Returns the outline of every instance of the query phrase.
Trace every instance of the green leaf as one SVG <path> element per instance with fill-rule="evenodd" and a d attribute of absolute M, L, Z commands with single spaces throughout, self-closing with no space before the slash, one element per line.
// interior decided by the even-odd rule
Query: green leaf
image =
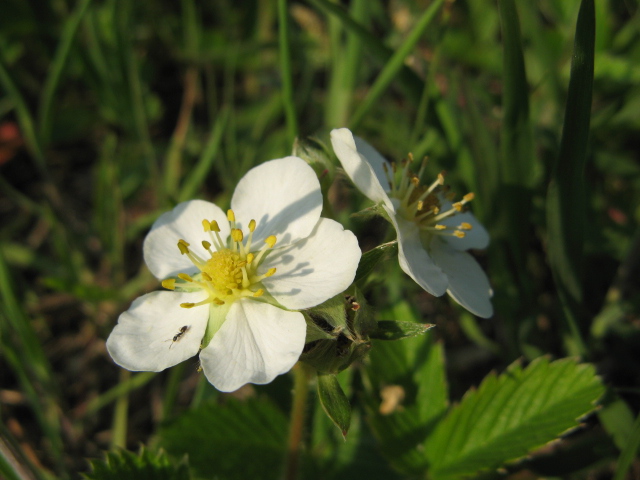
<path fill-rule="evenodd" d="M 331 374 L 326 375 L 318 375 L 317 380 L 317 389 L 320 402 L 326 414 L 340 430 L 345 440 L 349 429 L 351 418 L 351 407 L 348 400 L 339 383 L 336 376 Z"/>
<path fill-rule="evenodd" d="M 621 453 L 618 462 L 616 473 L 613 480 L 624 480 L 627 472 L 636 457 L 637 453 L 640 448 L 640 414 L 636 419 L 629 441 Z"/>
<path fill-rule="evenodd" d="M 514 364 L 501 376 L 488 375 L 476 391 L 469 391 L 459 404 L 448 413 L 425 443 L 425 451 L 430 465 L 429 474 L 436 479 L 457 477 L 473 474 L 481 470 L 497 468 L 506 462 L 523 456 L 533 449 L 552 441 L 559 435 L 578 426 L 577 420 L 592 411 L 595 403 L 605 390 L 590 364 L 577 364 L 572 358 L 551 362 L 546 358 L 539 358 L 524 370 L 519 364 Z"/>
<path fill-rule="evenodd" d="M 548 189 L 547 198 L 548 255 L 550 265 L 566 315 L 573 341 L 579 354 L 586 353 L 577 322 L 577 314 L 582 302 L 582 264 L 584 237 L 584 225 L 586 209 L 584 174 L 589 136 L 594 66 L 595 19 L 593 0 L 582 0 L 578 17 L 567 102 L 560 150 Z"/>
<path fill-rule="evenodd" d="M 189 480 L 190 476 L 186 459 L 175 465 L 163 451 L 154 454 L 143 447 L 138 455 L 124 450 L 107 453 L 105 460 L 96 460 L 91 462 L 91 472 L 83 475 L 86 479 L 97 480 Z"/>
<path fill-rule="evenodd" d="M 404 338 L 417 336 L 425 333 L 436 325 L 431 324 L 423 324 L 411 322 L 395 321 L 384 321 L 377 321 L 377 329 L 369 335 L 372 339 L 389 340 L 396 340 Z"/>
<path fill-rule="evenodd" d="M 437 422 L 446 412 L 448 405 L 448 392 L 445 374 L 443 346 L 432 341 L 431 335 L 405 338 L 402 342 L 375 341 L 369 356 L 370 363 L 365 371 L 372 390 L 368 395 L 371 399 L 367 406 L 369 423 L 380 444 L 380 450 L 395 468 L 405 473 L 417 475 L 425 472 L 426 460 L 422 447 L 422 443 Z M 381 312 L 382 315 L 416 322 L 417 319 L 407 302 L 398 303 L 393 309 Z"/>
<path fill-rule="evenodd" d="M 359 263 L 354 281 L 354 282 L 358 282 L 367 278 L 369 274 L 373 271 L 377 264 L 382 260 L 393 254 L 397 253 L 397 241 L 392 242 L 380 245 L 370 250 L 363 254 Z"/>
<path fill-rule="evenodd" d="M 248 478 L 273 479 L 279 478 L 286 447 L 288 428 L 287 417 L 270 401 L 264 397 L 240 401 L 233 400 L 223 405 L 213 401 L 205 402 L 199 407 L 189 411 L 160 430 L 159 444 L 171 454 L 177 456 L 188 454 L 191 467 L 197 475 L 206 478 L 236 479 L 243 480 Z"/>

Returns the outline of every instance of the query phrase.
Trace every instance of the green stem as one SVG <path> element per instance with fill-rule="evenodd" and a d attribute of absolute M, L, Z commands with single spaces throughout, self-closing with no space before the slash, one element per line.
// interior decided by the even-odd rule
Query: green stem
<path fill-rule="evenodd" d="M 294 480 L 298 477 L 300 450 L 301 450 L 303 430 L 305 419 L 309 388 L 310 370 L 306 365 L 299 362 L 294 367 L 292 371 L 294 375 L 293 404 L 292 404 L 289 435 L 284 480 Z"/>
<path fill-rule="evenodd" d="M 111 448 L 126 448 L 127 420 L 127 416 L 129 401 L 128 393 L 119 397 L 116 402 L 112 430 Z M 120 373 L 120 384 L 126 383 L 130 380 L 131 372 L 122 369 Z"/>

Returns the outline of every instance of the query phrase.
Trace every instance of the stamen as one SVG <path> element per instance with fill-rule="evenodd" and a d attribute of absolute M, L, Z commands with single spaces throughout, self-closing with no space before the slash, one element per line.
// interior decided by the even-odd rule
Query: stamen
<path fill-rule="evenodd" d="M 189 252 L 189 244 L 183 240 L 179 240 L 179 241 L 177 244 L 178 247 L 182 255 L 190 253 Z"/>
<path fill-rule="evenodd" d="M 210 251 L 211 245 L 211 243 L 207 241 L 202 241 L 202 244 L 203 248 L 211 253 Z"/>
<path fill-rule="evenodd" d="M 264 277 L 268 277 L 273 276 L 276 272 L 276 268 L 271 268 L 265 273 Z"/>
<path fill-rule="evenodd" d="M 441 224 L 437 224 L 433 227 L 437 230 L 445 230 L 447 227 L 445 225 Z"/>
<path fill-rule="evenodd" d="M 254 292 L 253 296 L 256 297 L 262 296 L 264 293 L 264 289 L 260 289 L 255 292 Z"/>
<path fill-rule="evenodd" d="M 264 242 L 270 247 L 268 248 L 273 248 L 277 241 L 276 236 L 272 235 L 268 237 L 267 237 Z"/>
<path fill-rule="evenodd" d="M 177 276 L 181 279 L 187 282 L 193 282 L 194 280 L 187 274 L 183 273 L 179 273 Z"/>
<path fill-rule="evenodd" d="M 239 229 L 233 229 L 231 233 L 232 237 L 234 241 L 239 243 L 242 242 L 244 237 L 242 231 Z"/>
<path fill-rule="evenodd" d="M 170 279 L 166 279 L 161 282 L 163 288 L 170 290 L 175 290 L 175 279 L 171 278 Z"/>
<path fill-rule="evenodd" d="M 202 272 L 202 276 L 206 281 L 211 282 L 213 281 L 212 277 L 206 272 Z"/>
<path fill-rule="evenodd" d="M 455 230 L 453 233 L 453 235 L 459 238 L 464 238 L 466 235 L 466 233 L 460 230 Z"/>
<path fill-rule="evenodd" d="M 202 222 L 203 228 L 205 232 L 207 232 L 211 231 L 211 221 L 210 223 L 207 219 L 203 219 Z"/>
<path fill-rule="evenodd" d="M 220 232 L 220 229 L 218 224 L 216 220 L 212 220 L 210 223 L 210 227 L 211 231 L 218 232 Z"/>
<path fill-rule="evenodd" d="M 253 262 L 254 258 L 254 254 L 253 253 L 249 253 L 248 255 L 247 253 L 246 261 L 249 265 Z"/>
<path fill-rule="evenodd" d="M 256 225 L 256 221 L 252 219 L 249 223 L 249 225 L 248 227 L 250 232 L 253 233 L 255 231 Z"/>
<path fill-rule="evenodd" d="M 193 308 L 195 305 L 195 303 L 182 303 L 181 302 L 180 307 L 190 309 L 188 308 Z"/>
<path fill-rule="evenodd" d="M 462 230 L 470 230 L 473 228 L 471 224 L 466 222 L 464 222 L 460 224 L 458 228 Z"/>

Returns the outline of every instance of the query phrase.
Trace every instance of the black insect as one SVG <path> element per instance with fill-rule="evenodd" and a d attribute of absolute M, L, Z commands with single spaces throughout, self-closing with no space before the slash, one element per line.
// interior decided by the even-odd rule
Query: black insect
<path fill-rule="evenodd" d="M 182 326 L 179 330 L 178 333 L 175 334 L 172 339 L 165 341 L 171 341 L 171 345 L 170 345 L 169 349 L 171 349 L 172 345 L 180 339 L 187 331 L 189 327 L 185 325 L 186 326 Z"/>

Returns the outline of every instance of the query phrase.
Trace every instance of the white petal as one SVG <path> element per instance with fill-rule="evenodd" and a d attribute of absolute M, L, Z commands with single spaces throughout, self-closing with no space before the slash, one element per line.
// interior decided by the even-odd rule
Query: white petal
<path fill-rule="evenodd" d="M 486 318 L 493 316 L 493 308 L 491 302 L 492 290 L 484 271 L 470 254 L 453 249 L 446 243 L 436 239 L 433 243 L 432 254 L 436 263 L 446 274 L 449 282 L 448 293 L 454 300 L 475 315 Z"/>
<path fill-rule="evenodd" d="M 263 280 L 266 290 L 282 305 L 291 309 L 303 309 L 315 306 L 345 290 L 353 281 L 361 255 L 357 240 L 353 233 L 343 228 L 338 222 L 329 219 L 321 218 L 311 235 L 306 239 L 286 248 L 271 252 L 262 266 L 264 271 L 275 266 L 276 271 L 274 275 Z"/>
<path fill-rule="evenodd" d="M 342 128 L 331 130 L 331 141 L 335 152 L 345 171 L 357 187 L 367 197 L 377 203 L 382 201 L 389 208 L 394 209 L 386 192 L 388 190 L 382 185 L 388 185 L 382 166 L 386 161 L 376 150 L 360 138 L 355 139 L 350 130 Z"/>
<path fill-rule="evenodd" d="M 128 310 L 121 314 L 117 324 L 106 342 L 107 350 L 115 362 L 127 370 L 136 371 L 149 371 L 158 372 L 177 364 L 197 354 L 206 328 L 209 310 L 208 305 L 187 309 L 180 307 L 180 303 L 195 302 L 201 300 L 202 295 L 197 293 L 184 293 L 160 291 L 150 293 L 136 299 Z M 185 331 L 181 333 L 185 326 Z"/>
<path fill-rule="evenodd" d="M 451 228 L 456 228 L 463 223 L 468 223 L 472 226 L 471 230 L 466 230 L 464 239 L 452 236 L 442 236 L 449 245 L 457 250 L 479 249 L 483 249 L 487 247 L 489 243 L 489 235 L 484 227 L 471 212 L 464 212 L 449 217 L 439 222 Z M 448 200 L 442 203 L 442 212 L 451 208 L 452 204 Z"/>
<path fill-rule="evenodd" d="M 403 271 L 407 274 L 426 291 L 435 296 L 440 296 L 444 294 L 447 288 L 447 278 L 440 268 L 436 265 L 427 252 L 422 244 L 418 228 L 413 222 L 407 221 L 400 217 L 396 217 L 391 211 L 385 208 L 397 231 L 399 252 L 399 263 Z"/>
<path fill-rule="evenodd" d="M 312 168 L 303 160 L 297 157 L 288 157 L 264 163 L 248 171 L 238 184 L 231 201 L 231 206 L 235 213 L 239 227 L 245 229 L 252 218 L 258 223 L 253 236 L 253 242 L 259 244 L 270 235 L 276 235 L 278 245 L 284 246 L 308 236 L 317 222 L 322 209 L 322 196 L 318 179 Z"/>
<path fill-rule="evenodd" d="M 181 254 L 177 246 L 178 240 L 183 239 L 191 245 L 190 249 L 202 258 L 209 258 L 208 254 L 201 245 L 201 241 L 210 239 L 208 235 L 203 232 L 202 219 L 217 221 L 221 230 L 220 234 L 225 241 L 229 234 L 229 226 L 226 214 L 215 204 L 201 200 L 194 200 L 178 204 L 174 209 L 161 215 L 152 226 L 151 230 L 145 239 L 143 247 L 144 259 L 149 269 L 156 278 L 161 279 L 176 275 L 182 272 L 191 274 L 197 272 L 196 268 L 187 256 Z"/>
<path fill-rule="evenodd" d="M 220 391 L 228 392 L 236 390 L 246 383 L 263 384 L 269 383 L 277 376 L 290 370 L 297 361 L 303 349 L 306 333 L 306 325 L 302 314 L 298 312 L 291 312 L 251 299 L 241 299 L 232 305 L 226 320 L 209 344 L 200 354 L 201 365 L 208 380 Z"/>

